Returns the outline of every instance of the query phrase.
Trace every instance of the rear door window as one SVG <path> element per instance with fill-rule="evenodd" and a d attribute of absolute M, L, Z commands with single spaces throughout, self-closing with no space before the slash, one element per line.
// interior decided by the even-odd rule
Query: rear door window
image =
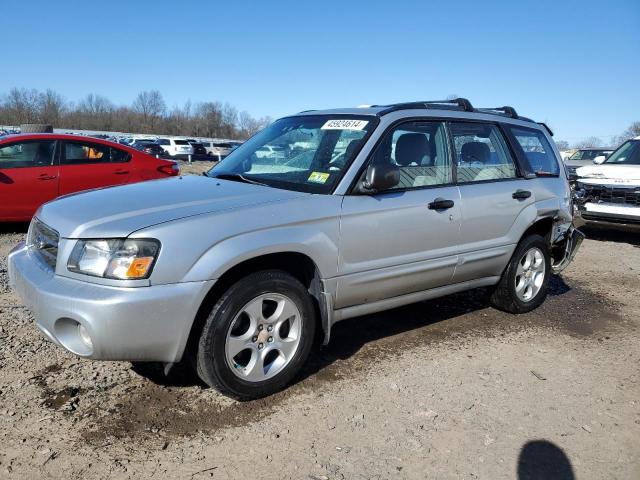
<path fill-rule="evenodd" d="M 13 143 L 12 144 L 0 146 L 0 169 L 37 167 L 50 166 L 54 163 L 55 140 L 40 140 L 36 141 L 29 141 Z"/>
<path fill-rule="evenodd" d="M 458 183 L 467 183 L 485 181 L 492 181 L 517 178 L 517 173 L 514 161 L 507 146 L 505 139 L 497 125 L 488 123 L 469 123 L 457 122 L 450 124 L 451 137 L 454 141 Z"/>
<path fill-rule="evenodd" d="M 522 128 L 518 128 L 510 126 L 510 130 L 517 141 L 529 163 L 532 171 L 539 176 L 559 176 L 559 166 L 554 152 L 551 146 L 542 132 L 538 130 Z M 583 156 L 582 160 L 594 157 L 587 157 Z"/>
<path fill-rule="evenodd" d="M 107 145 L 86 142 L 74 141 L 65 141 L 63 145 L 61 158 L 60 161 L 62 165 L 98 164 L 116 162 L 120 163 L 129 161 L 130 157 L 128 153 L 118 149 L 113 148 Z"/>

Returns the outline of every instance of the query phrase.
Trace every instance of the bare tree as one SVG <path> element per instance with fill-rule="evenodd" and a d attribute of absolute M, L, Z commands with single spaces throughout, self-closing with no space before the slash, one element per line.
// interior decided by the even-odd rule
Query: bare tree
<path fill-rule="evenodd" d="M 570 147 L 568 142 L 564 140 L 559 140 L 555 141 L 557 148 L 562 151 L 568 150 Z"/>
<path fill-rule="evenodd" d="M 50 89 L 49 89 L 39 95 L 39 121 L 43 123 L 55 125 L 60 123 L 61 118 L 66 111 L 66 101 L 61 95 Z"/>
<path fill-rule="evenodd" d="M 587 138 L 574 144 L 574 148 L 585 148 L 598 147 L 602 146 L 602 142 L 599 138 L 595 137 L 589 137 Z"/>
<path fill-rule="evenodd" d="M 165 114 L 166 110 L 166 105 L 160 91 L 155 90 L 154 90 L 140 92 L 133 103 L 133 109 L 137 112 L 142 115 L 142 119 L 144 124 L 149 130 L 153 130 L 159 118 Z"/>
<path fill-rule="evenodd" d="M 7 123 L 11 124 L 32 123 L 38 121 L 38 115 L 39 95 L 36 89 L 12 88 L 6 98 Z"/>
<path fill-rule="evenodd" d="M 270 123 L 272 118 L 266 117 L 255 119 L 246 112 L 239 113 L 234 106 L 214 101 L 201 102 L 194 105 L 189 101 L 182 107 L 174 107 L 168 114 L 165 103 L 159 91 L 151 91 L 141 92 L 132 106 L 116 106 L 105 97 L 92 92 L 74 104 L 65 100 L 62 96 L 52 90 L 41 91 L 15 88 L 5 95 L 0 95 L 0 124 L 17 125 L 24 123 L 51 123 L 57 128 L 80 129 L 209 137 L 216 138 L 246 138 Z"/>

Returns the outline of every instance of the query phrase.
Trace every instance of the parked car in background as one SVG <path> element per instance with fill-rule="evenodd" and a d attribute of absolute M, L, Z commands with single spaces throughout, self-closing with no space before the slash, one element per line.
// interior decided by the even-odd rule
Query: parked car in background
<path fill-rule="evenodd" d="M 513 108 L 477 110 L 464 98 L 450 101 L 409 103 L 368 108 L 305 112 L 276 121 L 248 141 L 203 176 L 192 176 L 89 192 L 45 204 L 34 218 L 26 244 L 18 245 L 7 258 L 10 282 L 33 313 L 39 328 L 54 342 L 80 357 L 105 360 L 179 362 L 184 356 L 192 359 L 203 382 L 241 400 L 262 397 L 283 388 L 301 371 L 317 338 L 328 343 L 335 322 L 479 287 L 487 287 L 492 305 L 511 314 L 535 310 L 546 299 L 551 277 L 569 264 L 584 236 L 573 227 L 570 188 L 547 127 L 517 115 Z M 302 137 L 313 137 L 302 160 L 293 166 L 282 165 L 274 155 L 257 159 L 256 153 L 273 144 L 290 147 Z M 333 160 L 344 153 L 339 165 Z"/>
<path fill-rule="evenodd" d="M 142 149 L 140 150 L 147 154 L 160 157 L 165 156 L 167 155 L 163 148 L 157 143 L 155 142 L 151 142 L 153 143 L 148 143 L 144 144 Z"/>
<path fill-rule="evenodd" d="M 255 152 L 255 156 L 260 159 L 267 158 L 271 158 L 276 159 L 281 161 L 290 156 L 290 152 L 293 151 L 294 146 L 292 146 L 288 149 L 286 149 L 282 146 L 270 145 L 264 145 Z"/>
<path fill-rule="evenodd" d="M 226 158 L 231 152 L 235 147 L 231 142 L 217 142 L 207 141 L 203 143 L 208 156 L 217 157 L 218 161 L 219 160 Z"/>
<path fill-rule="evenodd" d="M 187 141 L 182 139 L 164 138 L 159 138 L 157 142 L 169 156 L 179 158 L 184 158 L 194 153 L 193 148 Z"/>
<path fill-rule="evenodd" d="M 579 213 L 584 220 L 614 223 L 640 224 L 640 136 L 624 143 L 600 164 L 581 167 L 577 168 L 577 178 L 575 192 L 575 203 Z"/>
<path fill-rule="evenodd" d="M 129 146 L 138 150 L 143 151 L 145 146 L 151 144 L 157 144 L 155 140 L 144 139 L 140 139 L 135 141 Z"/>
<path fill-rule="evenodd" d="M 591 165 L 597 157 L 606 157 L 612 153 L 614 149 L 600 148 L 586 148 L 584 149 L 579 149 L 566 159 L 564 161 L 571 181 L 574 181 L 576 177 L 576 169 L 583 166 Z"/>
<path fill-rule="evenodd" d="M 0 138 L 0 221 L 22 221 L 29 220 L 40 205 L 57 197 L 84 190 L 115 185 L 132 183 L 178 175 L 179 171 L 176 163 L 157 159 L 132 148 L 99 139 L 69 135 L 43 134 L 20 134 Z"/>
<path fill-rule="evenodd" d="M 206 156 L 207 152 L 202 142 L 192 141 L 194 142 L 190 142 L 191 147 L 192 145 L 193 151 L 193 155 L 196 156 Z"/>

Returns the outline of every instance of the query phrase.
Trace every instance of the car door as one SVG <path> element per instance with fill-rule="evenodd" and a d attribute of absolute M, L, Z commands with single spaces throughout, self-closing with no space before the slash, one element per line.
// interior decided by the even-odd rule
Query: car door
<path fill-rule="evenodd" d="M 84 190 L 127 183 L 131 174 L 131 155 L 126 151 L 117 149 L 105 144 L 79 140 L 62 140 L 60 159 L 60 194 L 66 194 Z"/>
<path fill-rule="evenodd" d="M 0 220 L 29 220 L 41 204 L 58 197 L 59 168 L 55 159 L 56 140 L 50 139 L 29 140 L 10 142 L 0 144 Z"/>
<path fill-rule="evenodd" d="M 457 253 L 460 223 L 460 198 L 458 188 L 453 184 L 452 169 L 445 127 L 442 122 L 414 121 L 399 124 L 386 132 L 370 158 L 369 163 L 398 165 L 400 172 L 400 183 L 389 190 L 368 195 L 352 194 L 344 197 L 342 206 L 339 269 L 335 307 L 340 308 L 373 302 L 429 289 L 450 283 L 457 263 Z"/>
<path fill-rule="evenodd" d="M 514 156 L 499 126 L 493 123 L 475 122 L 453 122 L 449 124 L 451 138 L 455 146 L 456 174 L 461 197 L 461 228 L 459 258 L 454 277 L 455 283 L 481 278 L 500 276 L 510 258 L 521 233 L 518 220 L 522 212 L 536 200 L 529 181 L 524 179 L 516 165 Z"/>

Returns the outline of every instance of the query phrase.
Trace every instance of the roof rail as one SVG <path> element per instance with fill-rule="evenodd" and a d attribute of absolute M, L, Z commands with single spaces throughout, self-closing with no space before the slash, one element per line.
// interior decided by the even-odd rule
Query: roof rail
<path fill-rule="evenodd" d="M 501 112 L 502 112 L 508 116 L 515 119 L 519 118 L 519 117 L 516 111 L 513 107 L 509 106 L 505 106 L 501 107 L 481 108 L 477 109 L 477 110 L 484 113 Z"/>
<path fill-rule="evenodd" d="M 553 132 L 547 124 L 543 122 L 538 122 L 538 124 L 544 127 L 549 134 L 550 136 L 554 136 L 554 134 Z"/>
<path fill-rule="evenodd" d="M 375 105 L 379 107 L 388 107 L 378 112 L 378 115 L 384 115 L 394 111 L 410 109 L 431 108 L 454 108 L 469 112 L 473 112 L 474 108 L 470 102 L 470 101 L 464 98 L 458 98 L 454 99 L 421 101 L 401 103 L 388 105 Z"/>

